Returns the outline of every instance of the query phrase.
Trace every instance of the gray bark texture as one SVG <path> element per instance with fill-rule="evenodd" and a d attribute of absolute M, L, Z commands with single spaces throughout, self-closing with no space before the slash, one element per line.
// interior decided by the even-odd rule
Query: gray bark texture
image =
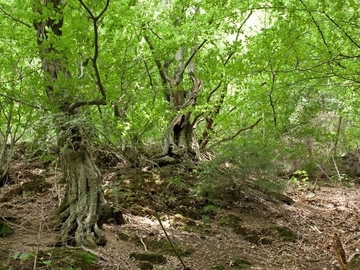
<path fill-rule="evenodd" d="M 66 2 L 58 0 L 39 0 L 34 3 L 34 12 L 39 17 L 43 17 L 44 11 L 50 8 L 57 16 L 56 20 L 51 17 L 35 21 L 34 25 L 43 70 L 46 93 L 54 113 L 60 113 L 64 116 L 61 121 L 57 121 L 56 126 L 58 138 L 58 146 L 60 150 L 60 159 L 67 185 L 67 194 L 55 214 L 54 221 L 58 221 L 57 228 L 61 228 L 62 242 L 80 246 L 91 247 L 105 244 L 105 237 L 101 227 L 103 221 L 110 217 L 110 209 L 104 198 L 101 183 L 101 174 L 95 163 L 90 151 L 89 143 L 81 125 L 75 126 L 69 124 L 80 112 L 74 108 L 91 104 L 103 104 L 104 100 L 99 101 L 79 102 L 76 97 L 76 91 L 68 86 L 65 86 L 60 82 L 72 78 L 66 67 L 67 58 L 56 49 L 56 39 L 49 39 L 48 33 L 56 35 L 60 40 L 62 36 L 63 12 Z"/>

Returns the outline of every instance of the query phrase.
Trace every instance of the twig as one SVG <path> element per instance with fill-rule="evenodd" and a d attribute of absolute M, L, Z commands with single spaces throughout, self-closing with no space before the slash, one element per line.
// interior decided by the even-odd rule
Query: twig
<path fill-rule="evenodd" d="M 188 268 L 182 259 L 180 255 L 176 249 L 165 228 L 156 210 L 154 208 L 154 215 L 157 220 L 159 223 L 166 237 L 168 242 L 170 245 L 176 256 L 177 257 L 184 268 L 184 270 L 190 270 L 190 268 Z M 152 203 L 153 205 L 155 201 L 154 199 L 151 195 L 150 191 L 147 190 L 148 195 Z"/>
<path fill-rule="evenodd" d="M 2 96 L 7 99 L 9 99 L 18 103 L 29 106 L 30 107 L 37 109 L 43 109 L 40 106 L 34 105 L 26 102 L 22 100 L 18 99 L 14 97 L 12 97 L 2 93 L 0 93 L 0 96 Z"/>
<path fill-rule="evenodd" d="M 39 228 L 38 237 L 37 241 L 38 241 L 36 248 L 34 261 L 33 268 L 35 270 L 36 270 L 37 261 L 39 250 L 40 245 L 41 241 L 42 224 L 42 223 L 41 219 L 40 221 Z"/>
<path fill-rule="evenodd" d="M 143 245 L 144 247 L 144 249 L 147 253 L 147 249 L 146 245 L 143 240 L 141 236 L 138 236 L 140 240 L 140 241 Z"/>
<path fill-rule="evenodd" d="M 84 246 L 81 246 L 80 248 L 86 251 L 91 254 L 96 256 L 101 259 L 107 262 L 111 261 L 110 260 L 110 259 L 104 256 L 98 252 L 95 251 L 88 248 Z M 76 249 L 78 248 L 73 248 Z M 70 248 L 69 246 L 68 248 Z"/>
<path fill-rule="evenodd" d="M 332 158 L 336 171 L 337 172 L 340 183 L 343 182 L 341 180 L 341 176 L 337 165 L 333 155 L 332 154 Z"/>
<path fill-rule="evenodd" d="M 347 264 L 345 252 L 342 246 L 342 244 L 338 235 L 335 232 L 333 239 L 332 246 L 334 250 L 336 257 L 340 267 L 340 270 L 347 270 Z"/>
<path fill-rule="evenodd" d="M 321 166 L 317 164 L 317 166 L 324 174 L 330 181 L 331 179 L 327 173 L 323 170 Z"/>

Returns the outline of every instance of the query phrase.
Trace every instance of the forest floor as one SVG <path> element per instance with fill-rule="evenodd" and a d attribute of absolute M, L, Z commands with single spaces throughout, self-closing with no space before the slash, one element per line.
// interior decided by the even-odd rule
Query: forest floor
<path fill-rule="evenodd" d="M 107 244 L 94 250 L 89 250 L 71 247 L 56 247 L 57 234 L 48 227 L 48 219 L 54 209 L 58 206 L 63 194 L 63 185 L 58 183 L 57 173 L 53 166 L 50 174 L 37 159 L 31 162 L 14 164 L 10 174 L 14 183 L 0 188 L 0 222 L 4 222 L 12 228 L 12 233 L 5 237 L 0 238 L 0 270 L 43 269 L 128 269 L 190 269 L 194 270 L 229 269 L 282 269 L 286 270 L 305 269 L 309 270 L 340 269 L 332 245 L 334 234 L 338 235 L 343 245 L 348 260 L 359 257 L 360 241 L 360 193 L 359 186 L 353 182 L 337 183 L 326 181 L 299 185 L 289 184 L 282 196 L 256 188 L 251 184 L 238 187 L 236 193 L 230 193 L 221 200 L 211 200 L 200 196 L 196 190 L 197 174 L 181 165 L 146 170 L 123 168 L 103 169 L 103 184 L 106 197 L 113 208 L 122 213 L 122 220 L 110 220 L 102 226 L 106 234 Z M 347 269 L 360 269 L 358 265 Z"/>

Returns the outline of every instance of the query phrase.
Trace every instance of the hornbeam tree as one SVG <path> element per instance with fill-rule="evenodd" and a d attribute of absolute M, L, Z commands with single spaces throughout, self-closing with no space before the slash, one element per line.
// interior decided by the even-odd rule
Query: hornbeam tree
<path fill-rule="evenodd" d="M 56 121 L 58 144 L 60 151 L 60 159 L 68 189 L 65 198 L 57 211 L 57 217 L 60 224 L 63 241 L 70 242 L 77 245 L 89 247 L 105 244 L 105 236 L 101 229 L 102 222 L 110 216 L 110 209 L 103 195 L 101 184 L 101 173 L 95 164 L 90 151 L 90 142 L 87 136 L 85 121 L 76 120 L 83 116 L 82 106 L 100 106 L 106 104 L 106 93 L 98 66 L 99 50 L 99 24 L 109 5 L 109 0 L 105 1 L 101 10 L 96 14 L 82 1 L 80 0 L 81 8 L 85 11 L 86 15 L 91 22 L 93 34 L 93 55 L 87 60 L 91 63 L 95 80 L 89 96 L 94 98 L 84 99 L 78 95 L 80 84 L 75 81 L 80 79 L 81 74 L 75 79 L 68 67 L 71 53 L 65 43 L 63 29 L 64 23 L 65 1 L 55 0 L 36 1 L 33 10 L 35 14 L 34 25 L 45 85 L 45 92 L 53 110 L 48 113 L 55 113 L 60 116 Z"/>
<path fill-rule="evenodd" d="M 221 114 L 230 114 L 239 110 L 234 106 L 229 107 L 225 103 L 227 98 L 233 99 L 229 85 L 233 78 L 229 77 L 228 64 L 243 53 L 241 43 L 246 23 L 252 15 L 252 11 L 247 11 L 248 5 L 239 6 L 234 2 L 230 1 L 225 5 L 200 1 L 182 3 L 175 1 L 159 8 L 166 21 L 161 21 L 159 25 L 148 18 L 143 24 L 143 36 L 153 57 L 166 100 L 173 111 L 173 115 L 166 129 L 163 153 L 160 156 L 159 162 L 176 162 L 177 159 L 188 158 L 195 160 L 200 160 L 204 158 L 200 150 L 207 147 L 210 140 L 217 137 L 212 146 L 231 140 L 244 131 L 252 128 L 259 123 L 260 118 L 253 124 L 247 127 L 240 126 L 234 127 L 226 134 L 217 128 L 216 118 Z M 165 33 L 164 24 L 168 27 Z M 219 11 L 215 15 L 213 10 Z M 169 36 L 170 31 L 175 34 Z"/>

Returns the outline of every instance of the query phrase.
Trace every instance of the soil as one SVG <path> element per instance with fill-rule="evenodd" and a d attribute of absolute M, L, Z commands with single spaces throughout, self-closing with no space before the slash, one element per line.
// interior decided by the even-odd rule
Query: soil
<path fill-rule="evenodd" d="M 55 166 L 47 167 L 36 159 L 29 162 L 22 162 L 14 166 L 10 173 L 13 183 L 0 188 L 0 222 L 11 227 L 7 234 L 0 238 L 0 269 L 115 269 L 166 269 L 170 270 L 185 269 L 201 270 L 218 269 L 282 269 L 286 270 L 305 269 L 312 270 L 341 269 L 333 248 L 333 236 L 337 234 L 345 251 L 347 261 L 355 262 L 347 269 L 359 269 L 358 264 L 360 235 L 359 188 L 357 183 L 348 180 L 344 183 L 326 181 L 299 185 L 289 184 L 282 196 L 257 188 L 249 182 L 241 186 L 237 194 L 221 200 L 213 200 L 200 196 L 196 189 L 198 178 L 195 172 L 188 168 L 174 165 L 156 169 L 102 168 L 103 176 L 103 186 L 106 197 L 115 212 L 114 217 L 102 226 L 106 234 L 107 244 L 94 250 L 72 247 L 58 247 L 58 235 L 49 226 L 49 218 L 63 197 L 64 189 L 60 175 Z"/>

